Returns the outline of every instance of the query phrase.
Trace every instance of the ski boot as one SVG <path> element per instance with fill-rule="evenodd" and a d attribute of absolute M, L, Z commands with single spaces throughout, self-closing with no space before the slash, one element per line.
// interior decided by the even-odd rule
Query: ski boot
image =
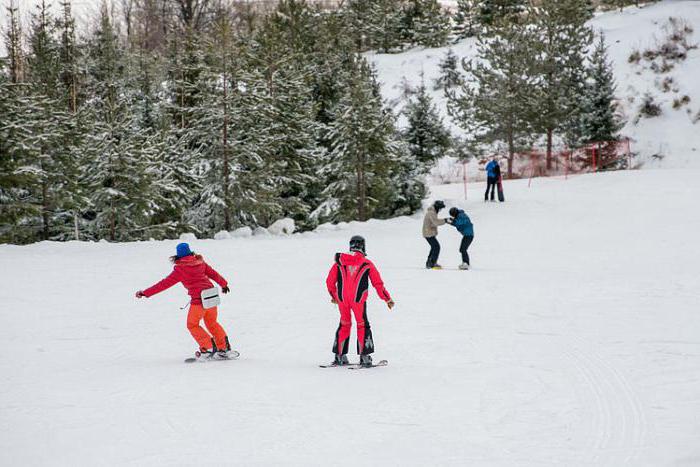
<path fill-rule="evenodd" d="M 335 354 L 334 362 L 333 363 L 338 366 L 348 365 L 349 363 L 347 356 L 348 355 L 340 354 Z"/>
<path fill-rule="evenodd" d="M 371 367 L 372 365 L 372 359 L 371 355 L 360 355 L 360 366 L 365 367 Z"/>
<path fill-rule="evenodd" d="M 468 270 L 470 269 L 470 265 L 467 263 L 463 263 L 458 266 L 458 268 L 461 270 Z"/>
<path fill-rule="evenodd" d="M 439 270 L 443 269 L 441 265 L 436 263 L 436 264 L 433 265 L 431 269 L 435 270 Z"/>

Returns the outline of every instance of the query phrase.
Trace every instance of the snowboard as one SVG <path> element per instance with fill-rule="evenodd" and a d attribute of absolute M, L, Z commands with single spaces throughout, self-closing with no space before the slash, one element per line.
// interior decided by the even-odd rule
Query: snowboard
<path fill-rule="evenodd" d="M 320 364 L 319 367 L 321 368 L 325 368 L 342 367 L 350 369 L 355 369 L 370 368 L 380 366 L 384 366 L 388 365 L 388 360 L 381 360 L 368 367 L 362 366 L 358 363 L 351 363 L 344 365 L 339 365 L 334 363 L 326 364 Z"/>
<path fill-rule="evenodd" d="M 504 202 L 505 200 L 502 183 L 502 178 L 499 177 L 497 184 L 497 186 L 498 198 L 499 202 Z"/>
<path fill-rule="evenodd" d="M 185 363 L 198 363 L 196 362 L 204 363 L 214 361 L 224 361 L 233 360 L 237 359 L 240 355 L 239 351 L 231 350 L 229 354 L 228 358 L 213 358 L 211 357 L 203 359 L 200 359 L 196 357 L 191 357 L 184 360 Z"/>
<path fill-rule="evenodd" d="M 375 363 L 374 362 L 371 366 L 367 366 L 355 365 L 351 366 L 347 369 L 359 370 L 360 369 L 367 369 L 376 367 L 387 366 L 389 361 L 385 360 L 381 360 Z"/>

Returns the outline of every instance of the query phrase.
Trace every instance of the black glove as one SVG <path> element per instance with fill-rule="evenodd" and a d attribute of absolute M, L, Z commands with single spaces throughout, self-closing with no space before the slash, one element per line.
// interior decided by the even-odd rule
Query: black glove
<path fill-rule="evenodd" d="M 445 221 L 446 223 L 451 225 L 453 222 L 454 221 L 450 218 L 446 218 Z"/>
<path fill-rule="evenodd" d="M 222 288 L 222 292 L 225 294 L 229 293 L 230 291 L 229 287 L 227 286 L 226 286 Z"/>

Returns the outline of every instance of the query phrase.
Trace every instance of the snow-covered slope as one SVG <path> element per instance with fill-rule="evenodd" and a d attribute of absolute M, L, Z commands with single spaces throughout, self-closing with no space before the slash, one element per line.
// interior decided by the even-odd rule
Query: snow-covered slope
<path fill-rule="evenodd" d="M 693 119 L 700 114 L 700 49 L 689 50 L 687 59 L 677 64 L 670 72 L 659 74 L 649 70 L 647 66 L 629 63 L 629 56 L 635 50 L 642 52 L 646 49 L 657 47 L 665 35 L 662 29 L 671 17 L 683 19 L 694 28 L 694 33 L 689 36 L 689 43 L 700 43 L 700 2 L 687 0 L 667 0 L 641 8 L 629 7 L 622 12 L 614 11 L 598 15 L 590 23 L 594 29 L 605 33 L 617 81 L 617 92 L 627 124 L 621 133 L 633 139 L 633 150 L 637 151 L 647 167 L 659 166 L 669 168 L 700 167 L 700 121 L 693 123 Z M 450 47 L 433 49 L 415 49 L 399 54 L 369 54 L 370 58 L 377 67 L 384 95 L 391 103 L 397 103 L 401 93 L 401 83 L 403 79 L 415 85 L 420 81 L 419 73 L 424 72 L 426 81 L 430 86 L 439 75 L 438 65 L 448 48 L 452 48 L 459 57 L 472 57 L 475 53 L 475 39 L 467 39 Z M 643 96 L 648 91 L 662 107 L 663 114 L 659 117 L 635 121 Z M 446 103 L 442 91 L 433 91 L 431 95 L 439 109 L 443 112 L 447 123 L 451 123 L 446 114 Z M 677 110 L 672 108 L 673 99 L 681 99 L 685 94 L 691 98 L 690 103 Z M 670 77 L 674 80 L 673 90 L 664 93 L 661 88 L 662 80 Z M 659 163 L 654 157 L 655 153 L 667 156 Z M 450 125 L 454 132 L 460 132 L 454 125 Z"/>
<path fill-rule="evenodd" d="M 190 365 L 181 363 L 196 347 L 185 329 L 184 292 L 179 286 L 149 300 L 137 301 L 132 293 L 166 275 L 176 241 L 119 244 L 45 242 L 25 247 L 0 245 L 0 352 L 0 465 L 64 466 L 89 465 L 315 465 L 644 466 L 697 465 L 700 460 L 700 316 L 698 312 L 700 251 L 697 171 L 654 170 L 588 175 L 569 179 L 537 179 L 529 190 L 526 181 L 506 182 L 507 204 L 483 204 L 478 186 L 465 204 L 476 226 L 472 272 L 457 271 L 459 238 L 451 226 L 441 228 L 443 272 L 422 269 L 428 247 L 420 235 L 421 217 L 351 224 L 342 230 L 280 237 L 195 241 L 192 245 L 231 281 L 232 294 L 225 296 L 219 317 L 242 354 L 240 361 Z M 390 313 L 373 294 L 368 308 L 379 358 L 388 358 L 390 366 L 373 370 L 319 369 L 317 364 L 328 360 L 338 318 L 322 284 L 335 252 L 355 233 L 366 235 L 369 254 L 381 270 L 398 306 Z M 462 198 L 461 185 L 434 187 L 433 197 Z"/>

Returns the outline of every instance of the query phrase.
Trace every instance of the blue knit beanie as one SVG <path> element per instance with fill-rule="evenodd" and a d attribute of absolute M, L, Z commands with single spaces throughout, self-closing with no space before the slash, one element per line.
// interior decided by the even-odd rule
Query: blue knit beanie
<path fill-rule="evenodd" d="M 181 258 L 193 254 L 188 243 L 181 243 L 177 245 L 176 250 L 176 254 L 177 258 Z"/>

